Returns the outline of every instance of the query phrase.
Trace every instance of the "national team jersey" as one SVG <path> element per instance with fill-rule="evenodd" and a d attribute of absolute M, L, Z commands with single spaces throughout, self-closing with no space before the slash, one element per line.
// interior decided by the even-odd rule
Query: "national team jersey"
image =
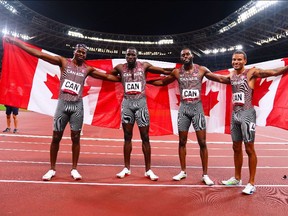
<path fill-rule="evenodd" d="M 201 100 L 201 95 L 202 79 L 199 75 L 199 65 L 195 64 L 193 64 L 193 70 L 191 71 L 186 71 L 183 65 L 180 69 L 178 84 L 179 83 L 180 96 L 181 102 L 186 102 L 195 104 L 196 103 Z"/>
<path fill-rule="evenodd" d="M 59 99 L 62 99 L 66 101 L 77 101 L 80 99 L 82 99 L 82 95 L 84 83 L 85 80 L 87 75 L 87 68 L 86 64 L 83 64 L 79 67 L 72 62 L 72 59 L 67 59 L 67 64 L 62 73 L 60 79 L 60 88 Z"/>
<path fill-rule="evenodd" d="M 124 88 L 124 97 L 127 99 L 139 99 L 146 96 L 145 95 L 146 77 L 143 65 L 143 63 L 136 61 L 136 67 L 132 69 L 129 69 L 127 63 L 123 64 L 123 70 L 121 73 L 121 81 Z"/>
<path fill-rule="evenodd" d="M 233 74 L 230 80 L 231 80 L 232 90 L 233 95 L 232 96 L 233 110 L 236 111 L 243 110 L 247 110 L 254 107 L 253 106 L 252 103 L 253 89 L 250 88 L 248 84 L 247 77 L 248 70 L 247 68 L 244 72 L 238 75 L 237 74 Z"/>

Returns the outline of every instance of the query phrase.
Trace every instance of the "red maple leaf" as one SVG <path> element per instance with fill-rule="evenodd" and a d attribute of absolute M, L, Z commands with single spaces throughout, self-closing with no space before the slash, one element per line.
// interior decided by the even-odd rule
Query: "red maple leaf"
<path fill-rule="evenodd" d="M 48 88 L 52 94 L 51 100 L 52 99 L 58 99 L 59 95 L 59 89 L 60 81 L 57 75 L 52 76 L 47 73 L 47 81 L 45 81 L 45 83 Z"/>
<path fill-rule="evenodd" d="M 57 75 L 52 76 L 47 73 L 47 81 L 44 82 L 45 84 L 48 88 L 52 94 L 51 100 L 52 99 L 58 99 L 59 97 L 59 91 L 60 81 Z M 89 94 L 88 91 L 90 90 L 91 86 L 84 86 L 82 96 L 84 97 L 88 95 Z"/>
<path fill-rule="evenodd" d="M 208 82 L 204 82 L 202 85 L 202 89 L 201 98 L 203 106 L 205 116 L 210 116 L 210 111 L 219 101 L 217 100 L 218 94 L 220 92 L 216 92 L 208 91 L 210 92 L 206 95 L 205 96 L 206 88 L 206 83 Z"/>
<path fill-rule="evenodd" d="M 260 82 L 261 80 L 260 78 L 256 80 L 254 88 L 255 89 L 252 100 L 252 104 L 256 106 L 259 106 L 259 102 L 264 95 L 269 91 L 269 88 L 272 82 L 272 81 L 273 80 L 269 81 L 268 82 L 266 78 L 260 86 Z"/>

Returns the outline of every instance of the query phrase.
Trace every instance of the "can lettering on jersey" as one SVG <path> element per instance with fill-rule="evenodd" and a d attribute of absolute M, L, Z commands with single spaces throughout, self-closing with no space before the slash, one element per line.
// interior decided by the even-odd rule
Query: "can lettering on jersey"
<path fill-rule="evenodd" d="M 140 94 L 141 92 L 141 82 L 126 82 L 125 85 L 125 92 L 128 94 Z"/>
<path fill-rule="evenodd" d="M 238 93 L 233 93 L 232 101 L 234 105 L 244 105 L 245 103 L 245 99 L 244 95 L 245 96 L 243 92 L 236 92 Z"/>
<path fill-rule="evenodd" d="M 183 89 L 182 92 L 182 96 L 183 100 L 190 101 L 197 99 L 199 99 L 200 94 L 199 93 L 198 89 Z"/>
<path fill-rule="evenodd" d="M 64 92 L 69 93 L 74 95 L 78 95 L 81 87 L 81 85 L 77 83 L 67 79 L 65 79 L 62 85 L 61 90 Z"/>

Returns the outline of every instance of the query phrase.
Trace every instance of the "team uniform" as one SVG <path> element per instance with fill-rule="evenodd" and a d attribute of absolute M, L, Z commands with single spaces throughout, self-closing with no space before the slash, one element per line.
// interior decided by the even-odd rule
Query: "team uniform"
<path fill-rule="evenodd" d="M 180 107 L 178 113 L 178 131 L 188 131 L 191 124 L 191 121 L 195 131 L 198 131 L 206 129 L 206 124 L 205 117 L 201 100 L 201 95 L 202 79 L 199 75 L 199 65 L 195 64 L 192 72 L 185 71 L 183 65 L 180 69 L 179 78 L 178 82 L 180 91 Z"/>
<path fill-rule="evenodd" d="M 121 72 L 121 81 L 124 88 L 124 95 L 122 103 L 121 111 L 122 115 L 121 118 L 123 123 L 130 124 L 134 124 L 136 120 L 138 127 L 144 127 L 149 125 L 150 121 L 145 92 L 146 81 L 146 77 L 143 65 L 143 63 L 137 61 L 136 66 L 132 70 L 128 68 L 128 63 L 123 64 L 123 69 Z"/>
<path fill-rule="evenodd" d="M 255 138 L 256 114 L 256 112 L 252 104 L 253 89 L 250 88 L 248 84 L 247 78 L 248 68 L 244 72 L 238 75 L 237 74 L 233 74 L 230 79 L 231 80 L 232 90 L 233 96 L 232 97 L 233 109 L 231 123 L 231 135 L 233 141 L 240 141 L 244 140 L 244 142 L 254 142 Z"/>
<path fill-rule="evenodd" d="M 63 131 L 65 128 L 68 122 L 70 122 L 70 128 L 74 131 L 78 131 L 82 129 L 83 119 L 83 105 L 82 94 L 83 90 L 84 82 L 88 74 L 87 65 L 83 64 L 82 66 L 76 66 L 72 61 L 72 59 L 67 59 L 67 64 L 62 73 L 60 80 L 60 87 L 59 98 L 56 111 L 54 117 L 54 131 Z"/>

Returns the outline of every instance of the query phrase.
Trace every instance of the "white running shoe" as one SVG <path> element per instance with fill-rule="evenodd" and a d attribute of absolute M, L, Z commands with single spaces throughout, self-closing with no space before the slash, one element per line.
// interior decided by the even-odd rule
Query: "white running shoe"
<path fill-rule="evenodd" d="M 204 175 L 202 176 L 202 180 L 206 185 L 210 186 L 214 185 L 214 182 L 210 179 L 208 175 Z"/>
<path fill-rule="evenodd" d="M 222 183 L 224 185 L 232 186 L 235 185 L 241 185 L 242 184 L 242 180 L 238 180 L 234 177 L 231 177 L 231 178 L 227 180 L 223 180 Z"/>
<path fill-rule="evenodd" d="M 73 178 L 73 179 L 77 180 L 81 180 L 82 178 L 82 177 L 76 169 L 72 169 L 71 171 L 71 175 Z"/>
<path fill-rule="evenodd" d="M 154 174 L 152 170 L 151 169 L 149 170 L 147 172 L 146 171 L 144 175 L 146 175 L 144 176 L 150 178 L 150 180 L 155 181 L 156 181 L 160 178 L 158 176 Z"/>
<path fill-rule="evenodd" d="M 185 171 L 181 171 L 179 174 L 173 177 L 173 180 L 178 181 L 179 181 L 187 177 L 187 173 Z"/>
<path fill-rule="evenodd" d="M 244 189 L 244 190 L 241 191 L 245 194 L 246 194 L 250 195 L 254 193 L 256 191 L 256 187 L 253 185 L 249 183 L 248 183 Z"/>
<path fill-rule="evenodd" d="M 131 174 L 131 170 L 129 170 L 129 169 L 125 167 L 122 171 L 116 174 L 117 177 L 119 178 L 123 178 L 127 175 L 130 175 Z"/>
<path fill-rule="evenodd" d="M 43 174 L 42 180 L 44 181 L 48 181 L 52 179 L 52 176 L 53 178 L 56 174 L 56 171 L 51 169 L 44 175 Z"/>

